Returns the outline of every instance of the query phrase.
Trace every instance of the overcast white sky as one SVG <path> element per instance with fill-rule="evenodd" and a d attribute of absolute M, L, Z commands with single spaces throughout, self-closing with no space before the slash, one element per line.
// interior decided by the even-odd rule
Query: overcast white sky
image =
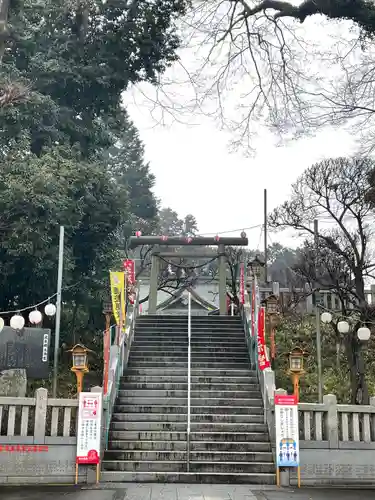
<path fill-rule="evenodd" d="M 268 205 L 270 210 L 288 197 L 291 183 L 311 164 L 326 157 L 342 156 L 351 152 L 353 145 L 351 137 L 344 131 L 325 130 L 315 138 L 299 140 L 284 147 L 276 147 L 267 133 L 262 134 L 255 158 L 247 158 L 239 154 L 229 153 L 228 146 L 230 136 L 216 128 L 214 123 L 190 127 L 177 123 L 167 128 L 158 125 L 150 118 L 148 109 L 139 104 L 129 106 L 130 114 L 145 144 L 147 158 L 156 177 L 156 194 L 162 201 L 163 206 L 169 206 L 182 216 L 191 212 L 197 219 L 201 233 L 215 233 L 243 227 L 249 227 L 263 222 L 263 189 L 268 188 Z M 260 229 L 248 231 L 250 247 L 257 247 L 259 243 Z M 271 238 L 286 244 L 293 245 L 292 235 L 278 235 Z"/>
<path fill-rule="evenodd" d="M 125 98 L 126 105 L 145 145 L 146 157 L 156 178 L 156 194 L 161 200 L 163 206 L 173 208 L 181 217 L 191 212 L 197 219 L 200 233 L 216 233 L 238 228 L 244 228 L 263 223 L 263 189 L 267 187 L 269 211 L 288 197 L 291 183 L 311 164 L 324 158 L 350 154 L 354 148 L 352 137 L 344 131 L 324 130 L 314 138 L 300 140 L 282 147 L 276 147 L 276 143 L 266 130 L 260 132 L 255 157 L 251 158 L 244 157 L 241 153 L 230 153 L 228 146 L 232 137 L 227 133 L 219 130 L 215 123 L 207 118 L 202 118 L 198 125 L 191 126 L 175 123 L 167 127 L 156 125 L 150 114 L 150 102 L 147 103 L 140 93 L 133 89 Z M 260 228 L 248 232 L 250 247 L 255 248 L 259 245 Z M 291 245 L 297 241 L 291 236 L 276 234 L 272 240 Z M 183 53 L 183 65 L 194 61 L 194 52 L 188 53 L 186 48 Z M 174 75 L 179 70 L 175 67 L 168 70 L 170 75 Z M 197 123 L 195 115 L 191 120 Z M 235 101 L 236 96 L 230 95 Z M 142 89 L 147 95 L 147 89 Z"/>

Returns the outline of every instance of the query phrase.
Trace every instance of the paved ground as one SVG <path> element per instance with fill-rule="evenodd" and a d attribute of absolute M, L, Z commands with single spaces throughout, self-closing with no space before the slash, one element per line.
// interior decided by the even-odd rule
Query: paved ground
<path fill-rule="evenodd" d="M 325 490 L 317 488 L 313 489 L 282 489 L 270 488 L 259 490 L 245 486 L 215 485 L 173 485 L 169 484 L 141 485 L 124 485 L 108 486 L 112 489 L 94 490 L 75 488 L 61 488 L 57 487 L 45 488 L 30 487 L 24 488 L 0 487 L 0 500 L 7 500 L 358 500 L 375 500 L 375 491 L 361 489 L 355 490 L 350 489 L 340 490 L 335 489 Z"/>

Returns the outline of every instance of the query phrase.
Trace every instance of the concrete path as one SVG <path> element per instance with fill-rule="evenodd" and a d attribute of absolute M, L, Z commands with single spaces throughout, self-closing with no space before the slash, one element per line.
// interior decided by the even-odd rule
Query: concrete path
<path fill-rule="evenodd" d="M 31 487 L 23 488 L 0 487 L 0 500 L 358 500 L 373 500 L 375 496 L 375 491 L 360 489 L 355 490 L 351 489 L 339 490 L 335 489 L 327 490 L 317 488 L 313 489 L 287 489 L 265 488 L 261 490 L 248 486 L 214 485 L 193 485 L 149 484 L 122 484 L 120 485 L 106 485 L 105 489 L 86 489 L 69 487 L 65 488 L 54 487 L 46 488 Z"/>

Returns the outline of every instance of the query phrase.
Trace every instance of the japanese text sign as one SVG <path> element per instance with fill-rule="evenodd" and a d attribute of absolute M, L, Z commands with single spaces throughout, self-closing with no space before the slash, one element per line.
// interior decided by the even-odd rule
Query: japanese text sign
<path fill-rule="evenodd" d="M 275 395 L 275 414 L 276 436 L 276 447 L 277 467 L 299 467 L 300 464 L 299 441 L 298 405 L 296 396 L 280 395 Z"/>
<path fill-rule="evenodd" d="M 77 440 L 76 464 L 99 464 L 100 460 L 101 423 L 102 411 L 102 393 L 93 393 L 81 392 L 79 398 L 79 410 L 78 417 Z"/>

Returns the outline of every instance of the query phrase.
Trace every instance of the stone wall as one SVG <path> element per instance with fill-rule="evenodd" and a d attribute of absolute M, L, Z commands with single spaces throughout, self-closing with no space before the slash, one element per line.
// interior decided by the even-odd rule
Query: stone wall
<path fill-rule="evenodd" d="M 8 445 L 2 444 L 0 451 L 0 484 L 66 484 L 74 484 L 75 480 L 75 468 L 76 444 L 65 444 L 39 446 L 16 444 L 13 443 Z M 88 466 L 80 466 L 79 473 L 79 482 L 85 483 L 88 479 Z"/>

